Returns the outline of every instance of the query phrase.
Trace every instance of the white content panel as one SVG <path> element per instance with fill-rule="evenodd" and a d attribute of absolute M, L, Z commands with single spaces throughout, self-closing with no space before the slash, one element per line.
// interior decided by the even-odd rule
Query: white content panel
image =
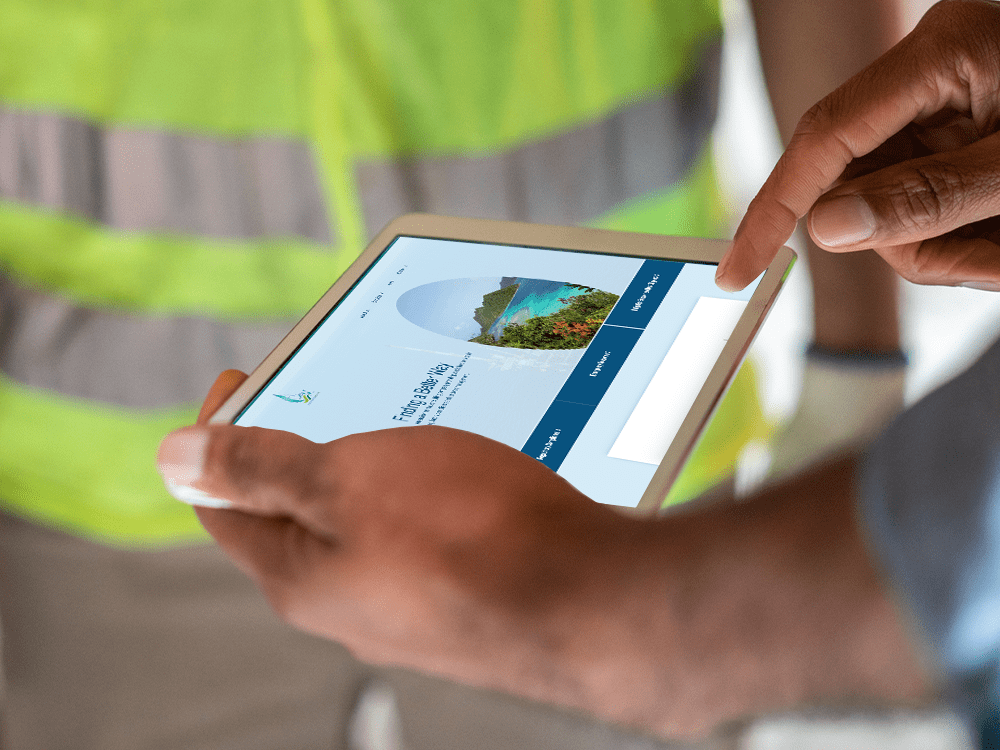
<path fill-rule="evenodd" d="M 609 457 L 656 465 L 660 463 L 722 351 L 746 306 L 747 301 L 700 297 L 609 452 Z"/>

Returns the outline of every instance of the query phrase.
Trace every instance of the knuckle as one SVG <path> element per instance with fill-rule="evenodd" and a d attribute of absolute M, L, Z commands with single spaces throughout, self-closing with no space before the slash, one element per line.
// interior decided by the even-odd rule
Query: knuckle
<path fill-rule="evenodd" d="M 209 465 L 223 467 L 229 482 L 237 492 L 246 492 L 259 469 L 259 449 L 256 440 L 247 438 L 260 428 L 245 428 L 247 432 L 237 432 L 232 429 L 226 428 L 217 432 L 210 444 Z"/>
<path fill-rule="evenodd" d="M 926 283 L 928 270 L 934 260 L 925 250 L 922 242 L 909 256 L 894 266 L 899 275 L 906 281 L 915 284 L 921 284 Z"/>
<path fill-rule="evenodd" d="M 975 252 L 975 243 L 961 243 L 947 242 L 943 247 L 940 241 L 931 240 L 920 243 L 913 253 L 911 282 L 923 284 L 936 284 L 945 283 L 961 276 L 961 269 L 969 265 L 971 259 Z"/>
<path fill-rule="evenodd" d="M 806 137 L 825 131 L 832 119 L 832 103 L 829 95 L 809 108 L 801 117 L 796 125 L 795 136 Z"/>
<path fill-rule="evenodd" d="M 928 283 L 929 278 L 934 276 L 934 271 L 940 260 L 936 254 L 929 252 L 927 243 L 920 243 L 914 251 L 912 257 L 910 264 L 903 275 L 906 280 L 912 283 L 919 284 Z"/>
<path fill-rule="evenodd" d="M 286 501 L 293 498 L 299 505 L 323 494 L 326 475 L 317 469 L 323 464 L 313 449 L 322 447 L 283 432 L 254 427 L 242 427 L 225 433 L 225 439 L 212 441 L 210 463 L 224 467 L 227 480 L 236 492 L 247 495 L 271 494 L 271 499 Z"/>
<path fill-rule="evenodd" d="M 841 132 L 845 113 L 849 112 L 850 108 L 845 100 L 846 94 L 842 87 L 834 91 L 816 103 L 805 112 L 797 123 L 795 131 L 787 149 L 793 152 L 801 150 L 807 153 L 826 153 L 832 149 L 836 152 L 835 156 L 848 160 L 855 156 L 854 151 Z"/>
<path fill-rule="evenodd" d="M 319 455 L 313 460 L 294 460 L 287 469 L 290 476 L 288 484 L 293 490 L 296 504 L 314 516 L 318 515 L 325 518 L 331 509 L 331 499 L 338 495 L 338 484 L 337 477 L 340 472 L 330 470 L 330 465 Z"/>
<path fill-rule="evenodd" d="M 942 160 L 913 165 L 900 174 L 897 184 L 890 194 L 892 212 L 900 228 L 905 231 L 919 231 L 947 220 L 956 211 L 960 209 L 970 191 L 963 171 Z"/>
<path fill-rule="evenodd" d="M 922 50 L 933 55 L 932 59 L 948 61 L 960 72 L 971 78 L 976 74 L 987 74 L 995 80 L 998 67 L 997 52 L 997 31 L 1000 26 L 1000 6 L 991 0 L 941 0 L 925 12 L 911 37 Z"/>
<path fill-rule="evenodd" d="M 815 139 L 820 142 L 839 147 L 852 156 L 857 156 L 856 149 L 845 136 L 845 126 L 849 125 L 855 128 L 868 126 L 864 120 L 859 121 L 854 111 L 857 106 L 856 101 L 866 85 L 864 77 L 860 79 L 850 79 L 810 107 L 800 119 L 796 128 L 796 136 L 807 139 Z M 830 144 L 831 138 L 834 143 Z"/>
<path fill-rule="evenodd" d="M 853 115 L 854 106 L 850 102 L 851 93 L 842 87 L 818 102 L 803 115 L 786 150 L 786 154 L 791 156 L 797 170 L 818 184 L 827 187 L 842 169 L 864 152 L 858 142 L 870 137 L 871 126 L 865 121 Z"/>
<path fill-rule="evenodd" d="M 991 8 L 995 8 L 995 3 L 989 0 L 940 0 L 926 11 L 922 20 L 927 25 L 951 27 L 962 29 L 974 25 L 984 17 L 984 12 L 989 13 Z"/>

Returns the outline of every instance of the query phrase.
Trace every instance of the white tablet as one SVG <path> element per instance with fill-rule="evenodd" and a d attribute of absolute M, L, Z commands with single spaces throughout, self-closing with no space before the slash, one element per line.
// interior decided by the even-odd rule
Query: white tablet
<path fill-rule="evenodd" d="M 391 223 L 215 414 L 211 422 L 289 430 L 316 442 L 327 442 L 352 433 L 388 428 L 444 425 L 478 433 L 519 449 L 558 472 L 585 494 L 603 503 L 654 510 L 659 507 L 740 364 L 796 257 L 784 247 L 767 271 L 745 291 L 729 295 L 714 285 L 714 273 L 728 242 L 410 214 Z"/>

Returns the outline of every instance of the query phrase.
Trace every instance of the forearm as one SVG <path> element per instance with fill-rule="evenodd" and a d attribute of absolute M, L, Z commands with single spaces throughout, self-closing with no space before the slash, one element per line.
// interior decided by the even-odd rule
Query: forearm
<path fill-rule="evenodd" d="M 581 614 L 575 624 L 578 641 L 591 643 L 588 649 L 564 648 L 563 654 L 591 654 L 554 670 L 579 676 L 578 706 L 614 720 L 640 725 L 666 735 L 699 735 L 723 721 L 804 704 L 840 703 L 850 699 L 913 701 L 927 694 L 927 677 L 874 568 L 854 517 L 853 460 L 845 460 L 747 501 L 654 521 L 635 537 L 619 582 L 605 581 L 603 595 L 593 597 L 592 612 Z"/>
<path fill-rule="evenodd" d="M 756 0 L 753 5 L 762 65 L 779 131 L 786 145 L 799 120 L 812 105 L 894 45 L 903 32 L 899 6 L 895 0 L 818 0 L 810 3 L 797 0 Z M 883 352 L 899 348 L 896 274 L 872 252 L 840 256 L 824 253 L 808 241 L 808 250 L 814 298 L 814 341 L 832 351 L 857 350 Z"/>
<path fill-rule="evenodd" d="M 164 476 L 233 503 L 230 509 L 200 508 L 198 517 L 236 564 L 253 577 L 281 617 L 304 630 L 342 642 L 362 659 L 427 671 L 467 683 L 591 712 L 604 718 L 671 735 L 701 735 L 721 721 L 810 701 L 826 701 L 848 696 L 911 698 L 924 685 L 854 523 L 851 462 L 833 465 L 748 501 L 701 508 L 657 519 L 628 516 L 594 502 L 531 457 L 493 440 L 449 428 L 402 428 L 352 435 L 323 445 L 292 434 L 258 428 L 202 427 L 178 431 L 165 440 L 158 458 Z M 220 402 L 243 377 L 219 379 L 209 402 Z"/>

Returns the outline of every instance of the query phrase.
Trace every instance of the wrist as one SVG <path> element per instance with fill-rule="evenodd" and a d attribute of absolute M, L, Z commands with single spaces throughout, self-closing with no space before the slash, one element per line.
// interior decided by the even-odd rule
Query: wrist
<path fill-rule="evenodd" d="M 644 521 L 611 513 L 595 531 L 577 535 L 563 561 L 573 573 L 548 604 L 535 612 L 525 630 L 530 646 L 521 652 L 522 668 L 508 690 L 670 736 L 696 737 L 705 735 L 720 723 L 797 706 L 842 704 L 846 701 L 918 702 L 928 694 L 930 681 L 917 659 L 868 554 L 854 517 L 853 459 L 843 459 L 747 501 Z"/>
<path fill-rule="evenodd" d="M 853 483 L 854 459 L 835 462 L 750 500 L 657 521 L 659 536 L 648 557 L 660 562 L 644 589 L 652 625 L 640 636 L 660 672 L 650 680 L 659 690 L 654 722 L 659 731 L 694 736 L 705 734 L 720 723 L 806 705 L 839 705 L 854 701 L 913 704 L 926 699 L 931 683 L 912 647 L 870 557 L 855 518 Z"/>
<path fill-rule="evenodd" d="M 586 540 L 573 558 L 574 579 L 537 620 L 538 650 L 533 666 L 535 673 L 529 682 L 540 684 L 536 697 L 590 713 L 605 720 L 663 734 L 678 734 L 677 728 L 662 716 L 664 701 L 676 692 L 664 677 L 673 677 L 674 660 L 665 653 L 664 645 L 675 641 L 661 610 L 667 605 L 663 595 L 665 559 L 655 523 L 610 510 L 597 533 L 582 535 Z"/>
<path fill-rule="evenodd" d="M 711 567 L 700 548 L 705 538 L 695 539 L 690 533 L 693 529 L 682 515 L 668 519 L 641 519 L 619 516 L 620 523 L 605 531 L 600 551 L 583 567 L 574 598 L 552 613 L 547 632 L 563 635 L 552 638 L 558 672 L 567 677 L 561 703 L 593 713 L 606 720 L 637 727 L 665 736 L 696 738 L 708 733 L 717 723 L 745 712 L 733 710 L 729 675 L 724 664 L 731 656 L 722 653 L 711 634 L 725 636 L 729 623 L 707 623 L 715 600 L 704 591 Z"/>
<path fill-rule="evenodd" d="M 720 678 L 718 690 L 729 691 L 731 718 L 807 705 L 835 705 L 847 702 L 914 703 L 926 697 L 930 683 L 913 651 L 869 553 L 856 520 L 854 488 L 855 458 L 849 457 L 822 466 L 740 504 L 721 510 L 705 533 L 715 534 L 700 567 L 715 574 L 705 574 L 705 600 L 701 605 L 701 621 L 730 636 L 722 642 L 708 635 L 692 647 L 708 653 L 720 648 L 727 656 L 716 661 L 728 674 Z M 689 625 L 683 629 L 699 632 Z"/>

